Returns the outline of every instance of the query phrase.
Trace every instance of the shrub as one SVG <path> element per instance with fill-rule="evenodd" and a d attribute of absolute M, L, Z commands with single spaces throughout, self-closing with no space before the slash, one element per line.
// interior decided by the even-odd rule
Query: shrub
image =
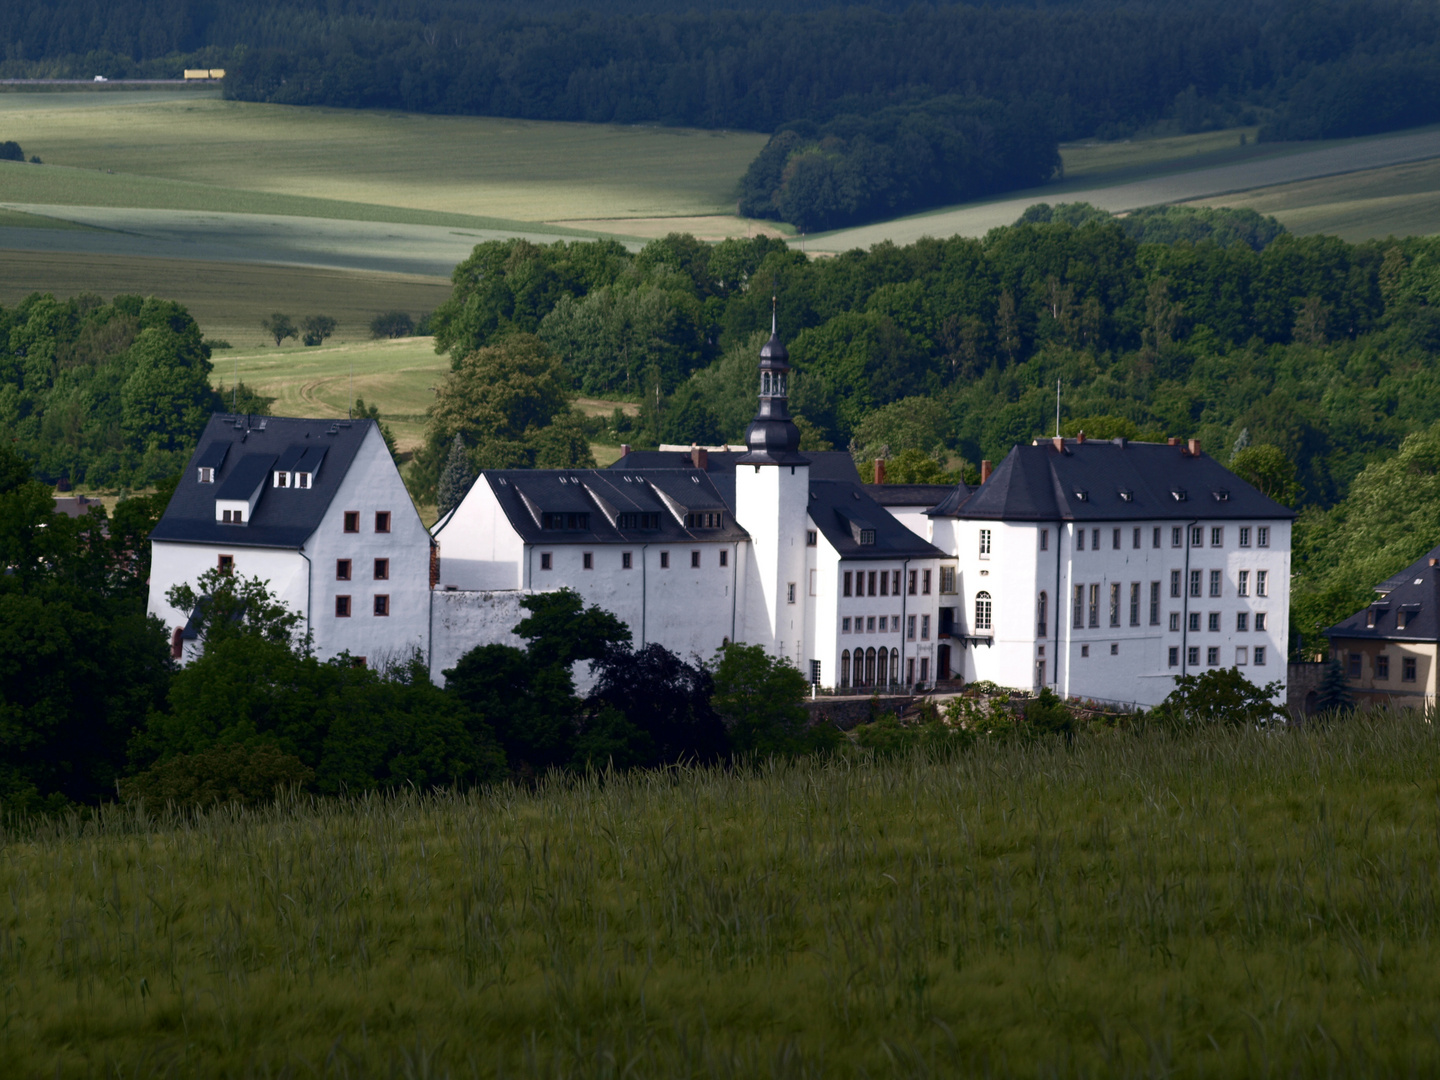
<path fill-rule="evenodd" d="M 18 161 L 22 162 L 25 160 L 25 156 L 19 144 L 14 141 L 6 141 L 0 144 L 0 160 Z"/>
<path fill-rule="evenodd" d="M 171 802 L 183 809 L 202 808 L 219 803 L 235 802 L 250 806 L 271 802 L 284 788 L 309 786 L 315 773 L 297 757 L 267 743 L 255 746 L 233 743 L 214 746 L 195 753 L 178 755 L 121 783 L 120 792 L 126 800 L 142 800 L 157 808 Z"/>
<path fill-rule="evenodd" d="M 1188 725 L 1196 724 L 1240 726 L 1262 725 L 1284 715 L 1271 700 L 1279 693 L 1282 684 L 1278 681 L 1258 687 L 1234 667 L 1226 669 L 1212 669 L 1197 675 L 1175 676 L 1176 689 L 1154 710 L 1154 717 L 1163 722 Z"/>
<path fill-rule="evenodd" d="M 414 331 L 414 324 L 410 315 L 401 311 L 392 311 L 379 314 L 371 321 L 370 330 L 372 338 L 397 338 L 411 336 Z"/>

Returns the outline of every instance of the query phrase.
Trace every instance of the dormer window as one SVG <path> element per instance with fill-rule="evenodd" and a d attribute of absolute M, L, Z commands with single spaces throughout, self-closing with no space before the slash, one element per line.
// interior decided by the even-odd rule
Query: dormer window
<path fill-rule="evenodd" d="M 211 467 L 200 467 L 198 470 L 199 475 L 198 482 L 204 484 L 213 484 L 215 470 Z"/>
<path fill-rule="evenodd" d="M 298 472 L 294 474 L 294 486 L 299 489 L 310 489 L 312 474 L 305 472 Z"/>
<path fill-rule="evenodd" d="M 1171 494 L 1173 499 L 1178 502 L 1187 501 L 1187 492 L 1182 488 L 1176 488 L 1171 490 Z"/>
<path fill-rule="evenodd" d="M 1221 489 L 1213 492 L 1213 496 L 1217 502 L 1225 502 L 1229 500 L 1230 495 L 1229 491 L 1225 489 Z"/>
<path fill-rule="evenodd" d="M 274 486 L 277 488 L 288 488 L 290 475 L 287 471 L 277 471 L 274 475 Z"/>
<path fill-rule="evenodd" d="M 1088 501 L 1088 490 L 1076 490 L 1074 494 L 1078 501 Z"/>
<path fill-rule="evenodd" d="M 222 523 L 227 523 L 240 524 L 244 523 L 244 511 L 238 509 L 234 510 L 222 510 Z"/>
<path fill-rule="evenodd" d="M 660 526 L 658 513 L 643 513 L 627 512 L 618 515 L 618 527 L 623 530 L 632 531 L 653 531 L 658 530 Z"/>
<path fill-rule="evenodd" d="M 589 513 L 559 513 L 543 512 L 541 516 L 541 528 L 545 530 L 560 531 L 589 531 Z"/>
<path fill-rule="evenodd" d="M 1121 489 L 1119 492 L 1119 496 L 1123 501 L 1128 503 L 1133 501 L 1133 491 L 1126 489 Z"/>
<path fill-rule="evenodd" d="M 723 527 L 723 512 L 692 512 L 685 515 L 684 519 L 685 527 L 691 529 L 711 529 Z"/>
<path fill-rule="evenodd" d="M 876 533 L 874 529 L 859 529 L 859 545 L 875 545 Z"/>

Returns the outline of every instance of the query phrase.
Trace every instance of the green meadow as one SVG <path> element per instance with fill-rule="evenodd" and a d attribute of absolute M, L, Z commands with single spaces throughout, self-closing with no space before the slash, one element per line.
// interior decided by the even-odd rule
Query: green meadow
<path fill-rule="evenodd" d="M 1074 743 L 988 744 L 945 760 L 911 757 L 545 780 L 535 788 L 313 802 L 176 817 L 130 808 L 10 831 L 0 861 L 0 977 L 5 988 L 0 1044 L 9 1075 L 44 1077 L 896 1076 L 1197 1077 L 1426 1076 L 1440 1070 L 1440 735 L 1423 716 L 1387 713 L 1302 730 L 1086 733 Z"/>

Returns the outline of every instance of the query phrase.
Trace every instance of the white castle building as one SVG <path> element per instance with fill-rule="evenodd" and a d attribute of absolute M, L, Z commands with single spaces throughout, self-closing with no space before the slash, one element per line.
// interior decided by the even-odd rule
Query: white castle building
<path fill-rule="evenodd" d="M 154 534 L 150 610 L 172 628 L 175 656 L 184 656 L 190 615 L 169 606 L 165 592 L 217 565 L 262 578 L 305 619 L 318 654 L 374 658 L 423 652 L 436 679 L 471 647 L 513 638 L 524 594 L 568 587 L 627 622 L 637 646 L 657 642 L 679 654 L 707 658 L 728 641 L 761 644 L 822 686 L 856 691 L 984 679 L 1009 687 L 1149 706 L 1168 695 L 1176 675 L 1235 665 L 1260 684 L 1285 679 L 1291 513 L 1188 444 L 1057 439 L 1017 447 L 981 485 L 866 485 L 847 452 L 804 452 L 787 408 L 788 353 L 774 334 L 761 351 L 759 409 L 742 449 L 634 452 L 605 469 L 486 471 L 452 512 L 426 533 L 373 423 L 216 416 L 207 428 L 184 479 Z"/>

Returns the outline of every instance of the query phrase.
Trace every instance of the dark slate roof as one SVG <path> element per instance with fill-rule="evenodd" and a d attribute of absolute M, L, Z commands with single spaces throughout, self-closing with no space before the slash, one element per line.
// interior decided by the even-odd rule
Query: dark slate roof
<path fill-rule="evenodd" d="M 1440 547 L 1436 547 L 1401 573 L 1388 580 L 1390 591 L 1371 605 L 1326 630 L 1327 637 L 1425 642 L 1440 642 L 1440 564 Z M 1407 617 L 1404 629 L 1398 627 L 1399 617 L 1403 611 Z M 1372 609 L 1374 613 L 1374 626 L 1368 626 Z"/>
<path fill-rule="evenodd" d="M 944 553 L 901 524 L 869 495 L 873 487 L 849 481 L 811 479 L 810 485 L 809 516 L 842 558 L 864 560 L 891 560 L 909 558 L 944 558 Z M 874 529 L 876 542 L 865 546 L 858 542 L 861 529 Z"/>
<path fill-rule="evenodd" d="M 1051 440 L 1014 448 L 986 482 L 960 503 L 937 506 L 932 515 L 986 520 L 1091 521 L 1144 520 L 1293 519 L 1295 512 L 1270 499 L 1205 454 L 1190 456 L 1182 445 L 1094 440 L 1066 440 L 1058 451 Z"/>
<path fill-rule="evenodd" d="M 748 539 L 748 533 L 735 522 L 729 505 L 706 473 L 692 467 L 636 471 L 596 470 L 487 470 L 478 482 L 490 481 L 490 486 L 512 526 L 527 544 L 683 543 L 693 540 L 730 542 Z M 540 515 L 546 513 L 588 513 L 587 530 L 543 530 Z M 659 530 L 620 529 L 620 513 L 658 513 Z M 682 522 L 685 512 L 723 512 L 723 527 L 687 529 Z"/>
<path fill-rule="evenodd" d="M 373 420 L 333 421 L 276 417 L 250 417 L 216 413 L 202 433 L 194 455 L 151 538 L 162 541 L 199 543 L 225 547 L 261 547 L 300 548 L 319 526 L 371 425 Z M 324 454 L 323 464 L 315 473 L 311 489 L 275 489 L 264 475 L 277 460 L 298 461 L 317 449 Z M 256 488 L 255 477 L 266 483 L 249 522 L 240 526 L 215 521 L 216 498 L 248 499 Z M 218 468 L 213 485 L 197 482 L 200 465 Z"/>
<path fill-rule="evenodd" d="M 921 506 L 933 508 L 958 492 L 961 499 L 968 496 L 970 489 L 964 484 L 888 484 L 866 485 L 865 491 L 881 506 Z"/>
<path fill-rule="evenodd" d="M 674 469 L 696 469 L 689 452 L 653 451 L 632 451 L 607 467 L 611 470 L 638 472 L 655 468 Z M 809 462 L 811 479 L 837 480 L 859 482 L 860 478 L 852 457 L 847 451 L 805 452 Z M 707 453 L 706 471 L 728 505 L 733 507 L 735 496 L 734 475 L 739 460 L 748 452 L 716 451 Z"/>

